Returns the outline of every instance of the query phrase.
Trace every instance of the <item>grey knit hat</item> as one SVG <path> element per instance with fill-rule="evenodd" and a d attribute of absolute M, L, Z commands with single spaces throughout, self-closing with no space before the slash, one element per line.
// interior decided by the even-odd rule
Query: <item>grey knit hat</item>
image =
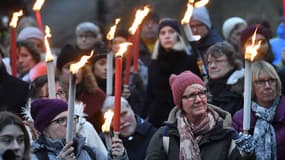
<path fill-rule="evenodd" d="M 203 6 L 203 7 L 194 8 L 193 11 L 192 17 L 191 18 L 192 20 L 196 20 L 202 22 L 204 24 L 210 29 L 212 24 L 211 23 L 210 16 L 209 18 L 209 13 L 206 7 Z"/>

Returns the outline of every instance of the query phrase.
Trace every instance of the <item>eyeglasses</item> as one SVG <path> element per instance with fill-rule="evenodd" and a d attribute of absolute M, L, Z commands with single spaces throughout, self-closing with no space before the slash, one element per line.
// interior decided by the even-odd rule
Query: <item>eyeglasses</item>
<path fill-rule="evenodd" d="M 50 121 L 50 124 L 54 123 L 60 125 L 66 125 L 67 123 L 67 117 L 60 117 L 60 118 Z M 74 123 L 77 123 L 78 122 L 78 118 L 76 115 L 73 120 Z"/>
<path fill-rule="evenodd" d="M 64 91 L 60 90 L 56 92 L 56 97 L 61 98 L 65 98 L 65 96 L 66 96 Z"/>
<path fill-rule="evenodd" d="M 265 86 L 266 85 L 266 81 L 269 85 L 275 84 L 276 83 L 276 79 L 272 78 L 268 79 L 265 79 L 255 80 L 254 83 L 259 86 Z"/>
<path fill-rule="evenodd" d="M 199 92 L 193 93 L 191 93 L 187 95 L 183 95 L 182 98 L 183 99 L 188 100 L 192 100 L 196 99 L 197 95 L 198 96 L 201 98 L 205 98 L 207 94 L 207 90 L 204 90 Z"/>
<path fill-rule="evenodd" d="M 216 60 L 211 60 L 207 61 L 207 66 L 209 66 L 213 64 L 218 65 L 216 64 L 220 64 L 228 61 L 226 60 L 228 59 L 214 59 Z"/>

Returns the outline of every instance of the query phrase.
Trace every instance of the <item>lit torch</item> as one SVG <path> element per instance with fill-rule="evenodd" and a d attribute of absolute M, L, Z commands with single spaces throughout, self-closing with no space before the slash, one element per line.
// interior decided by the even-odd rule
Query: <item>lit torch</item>
<path fill-rule="evenodd" d="M 36 1 L 33 6 L 33 8 L 35 15 L 36 21 L 40 30 L 43 31 L 42 19 L 41 17 L 40 10 L 43 5 L 45 1 L 46 0 L 36 0 Z"/>
<path fill-rule="evenodd" d="M 112 95 L 113 89 L 113 54 L 110 49 L 110 51 L 107 55 L 107 75 L 106 82 L 107 80 L 106 89 L 106 94 L 107 96 Z M 115 21 L 115 24 L 111 27 L 109 32 L 108 32 L 106 37 L 109 43 L 111 43 L 111 42 L 114 37 L 118 23 L 120 22 L 120 20 L 118 17 Z M 107 45 L 111 48 L 111 44 Z"/>
<path fill-rule="evenodd" d="M 73 134 L 73 126 L 74 108 L 75 102 L 76 84 L 76 75 L 79 69 L 84 66 L 87 62 L 92 56 L 93 54 L 93 50 L 92 50 L 89 56 L 82 56 L 79 62 L 75 63 L 70 65 L 70 73 L 69 90 L 68 107 L 68 113 L 67 126 L 66 137 L 66 141 L 68 142 L 72 141 Z"/>
<path fill-rule="evenodd" d="M 252 37 L 252 43 L 250 46 L 246 46 L 245 53 L 245 70 L 244 89 L 244 104 L 243 109 L 244 114 L 243 119 L 243 129 L 245 134 L 248 134 L 248 132 L 250 128 L 250 120 L 251 102 L 251 97 L 252 81 L 251 64 L 258 52 L 257 51 L 259 48 L 261 44 L 261 41 L 258 41 L 257 45 L 256 42 L 256 34 L 258 27 L 257 27 Z"/>
<path fill-rule="evenodd" d="M 122 79 L 121 81 L 122 75 L 122 58 L 123 54 L 127 51 L 128 46 L 132 44 L 127 42 L 125 43 L 120 44 L 120 46 L 119 50 L 116 54 L 115 69 L 115 98 L 114 115 L 114 125 L 113 127 L 114 131 L 114 135 L 118 137 L 119 136 L 120 128 L 120 116 L 121 98 L 121 85 Z"/>
<path fill-rule="evenodd" d="M 16 29 L 19 17 L 23 15 L 23 11 L 21 10 L 17 12 L 14 12 L 11 20 L 9 24 L 10 28 L 11 26 L 10 37 L 10 55 L 12 71 L 12 75 L 16 77 L 17 71 L 17 62 L 16 39 Z"/>
<path fill-rule="evenodd" d="M 105 111 L 104 117 L 105 121 L 101 128 L 105 138 L 106 145 L 108 150 L 111 148 L 112 140 L 111 142 L 110 130 L 111 124 L 114 114 L 114 113 L 110 108 L 106 113 Z"/>
<path fill-rule="evenodd" d="M 53 56 L 51 52 L 50 46 L 48 40 L 48 38 L 51 38 L 50 28 L 47 25 L 45 28 L 45 37 L 44 44 L 45 42 L 46 53 L 45 60 L 47 64 L 47 70 L 48 84 L 48 88 L 49 98 L 56 98 L 55 87 L 55 75 L 54 60 Z"/>
<path fill-rule="evenodd" d="M 197 47 L 196 42 L 202 37 L 199 35 L 193 35 L 191 28 L 189 26 L 190 19 L 191 19 L 194 7 L 201 7 L 205 5 L 210 1 L 208 0 L 201 0 L 194 3 L 194 0 L 189 0 L 187 4 L 187 9 L 181 22 L 182 25 L 186 36 L 188 41 L 189 41 L 192 48 L 192 50 L 197 56 L 197 62 L 199 69 L 204 81 L 207 82 L 208 76 L 207 69 L 203 58 L 200 52 Z"/>

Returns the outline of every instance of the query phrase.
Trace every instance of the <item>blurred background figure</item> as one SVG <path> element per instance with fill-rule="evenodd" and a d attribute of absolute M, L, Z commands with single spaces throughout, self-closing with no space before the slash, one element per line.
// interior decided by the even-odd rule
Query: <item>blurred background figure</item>
<path fill-rule="evenodd" d="M 278 75 L 276 71 L 271 64 L 262 60 L 252 63 L 252 98 L 250 118 L 250 127 L 249 134 L 253 135 L 252 139 L 253 138 L 256 143 L 254 151 L 254 155 L 256 156 L 256 159 L 284 159 L 285 145 L 285 139 L 283 135 L 285 132 L 284 118 L 285 112 L 285 99 L 281 92 L 282 85 Z M 242 109 L 233 116 L 233 126 L 237 131 L 242 132 L 243 130 L 243 111 Z"/>
<path fill-rule="evenodd" d="M 1 156 L 3 160 L 14 160 L 12 159 L 19 160 L 30 160 L 30 150 L 31 152 L 30 145 L 30 141 L 29 136 L 24 124 L 20 118 L 16 115 L 12 113 L 3 111 L 5 112 L 0 112 L 0 152 L 2 153 L 0 156 Z"/>
<path fill-rule="evenodd" d="M 276 30 L 276 37 L 274 37 L 270 39 L 270 43 L 272 47 L 272 50 L 274 55 L 274 59 L 273 64 L 279 68 L 281 71 L 284 68 L 285 64 L 282 60 L 282 53 L 285 48 L 285 33 L 284 24 L 282 21 L 278 26 Z"/>
<path fill-rule="evenodd" d="M 128 155 L 129 160 L 144 160 L 146 153 L 146 149 L 152 136 L 155 132 L 157 128 L 154 127 L 148 122 L 144 120 L 137 114 L 135 114 L 132 108 L 129 104 L 127 100 L 125 98 L 121 97 L 121 102 L 120 123 L 120 138 L 122 139 L 124 147 L 125 147 Z M 109 109 L 114 110 L 115 97 L 113 96 L 108 96 L 104 102 L 102 110 L 105 114 Z"/>
<path fill-rule="evenodd" d="M 223 35 L 226 41 L 233 45 L 234 48 L 237 53 L 241 55 L 239 56 L 242 58 L 241 56 L 242 55 L 241 51 L 240 40 L 240 35 L 242 30 L 243 30 L 247 27 L 247 23 L 243 18 L 239 17 L 230 17 L 224 21 L 222 28 Z"/>
<path fill-rule="evenodd" d="M 209 90 L 211 97 L 209 101 L 212 104 L 222 108 L 224 110 L 228 111 L 232 115 L 242 107 L 243 103 L 243 85 L 244 73 L 243 64 L 241 60 L 231 44 L 227 42 L 218 42 L 210 47 L 207 51 L 206 59 L 206 63 L 209 75 L 209 78 L 207 86 Z"/>

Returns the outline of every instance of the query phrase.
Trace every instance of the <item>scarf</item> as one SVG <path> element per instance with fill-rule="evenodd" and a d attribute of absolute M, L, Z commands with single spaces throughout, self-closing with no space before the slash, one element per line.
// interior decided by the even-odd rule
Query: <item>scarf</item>
<path fill-rule="evenodd" d="M 277 106 L 279 101 L 279 97 L 274 100 L 273 105 L 269 107 L 271 108 L 266 108 L 259 105 L 254 102 L 252 104 L 252 109 L 255 114 L 257 118 L 256 124 L 255 125 L 254 132 L 253 136 L 256 143 L 255 151 L 256 157 L 256 159 L 261 160 L 276 160 L 277 158 L 277 153 L 275 132 L 274 128 L 270 122 L 272 122 L 274 118 Z"/>
<path fill-rule="evenodd" d="M 180 145 L 179 160 L 201 160 L 199 147 L 198 142 L 201 138 L 203 134 L 207 133 L 209 131 L 215 126 L 217 114 L 215 114 L 215 111 L 209 108 L 208 107 L 207 114 L 204 119 L 199 123 L 201 124 L 195 125 L 191 124 L 187 119 L 186 115 L 180 110 L 178 112 L 176 116 L 177 120 L 177 124 L 178 130 L 180 137 Z"/>

